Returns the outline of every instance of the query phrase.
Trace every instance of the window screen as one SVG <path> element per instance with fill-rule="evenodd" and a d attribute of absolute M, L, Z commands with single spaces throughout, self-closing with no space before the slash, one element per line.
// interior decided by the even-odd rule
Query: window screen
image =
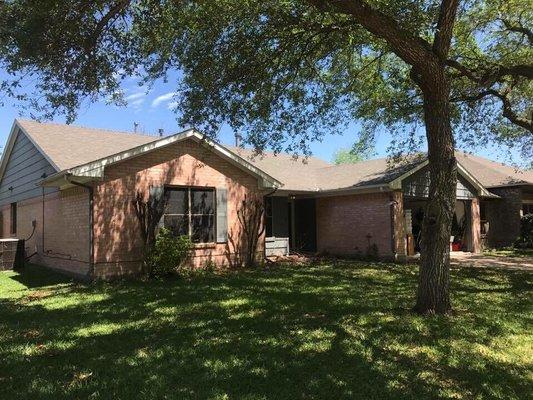
<path fill-rule="evenodd" d="M 215 193 L 214 189 L 180 188 L 167 188 L 169 198 L 164 216 L 164 226 L 169 229 L 177 236 L 187 235 L 190 236 L 192 241 L 203 243 L 215 241 Z"/>

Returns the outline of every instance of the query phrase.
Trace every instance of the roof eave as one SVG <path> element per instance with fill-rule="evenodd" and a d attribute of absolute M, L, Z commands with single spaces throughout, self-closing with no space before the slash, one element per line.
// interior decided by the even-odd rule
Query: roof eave
<path fill-rule="evenodd" d="M 62 177 L 67 174 L 77 177 L 96 179 L 101 179 L 104 175 L 104 170 L 108 166 L 140 156 L 150 152 L 190 138 L 204 145 L 234 165 L 258 178 L 258 183 L 260 188 L 278 188 L 284 185 L 279 181 L 257 168 L 239 156 L 213 141 L 205 137 L 194 129 L 190 129 L 183 132 L 147 143 L 110 156 L 106 157 L 59 172 L 44 179 L 41 183 L 42 186 L 53 186 L 57 187 L 57 182 L 63 182 Z"/>
<path fill-rule="evenodd" d="M 499 196 L 491 193 L 482 185 L 480 181 L 473 176 L 458 160 L 457 164 L 458 170 L 465 179 L 473 186 L 478 190 L 478 194 L 480 197 L 491 198 L 499 198 Z"/>
<path fill-rule="evenodd" d="M 505 188 L 510 187 L 518 187 L 529 186 L 533 187 L 533 183 L 527 182 L 521 182 L 519 183 L 510 183 L 508 184 L 492 185 L 486 187 L 489 189 Z"/>
<path fill-rule="evenodd" d="M 374 185 L 366 185 L 355 187 L 350 187 L 335 189 L 311 189 L 307 190 L 303 189 L 292 189 L 284 187 L 276 191 L 276 195 L 280 196 L 285 195 L 320 197 L 337 196 L 344 195 L 368 193 L 389 192 L 391 190 L 387 184 L 376 184 Z"/>
<path fill-rule="evenodd" d="M 422 161 L 414 167 L 392 181 L 388 184 L 391 190 L 401 190 L 402 188 L 402 183 L 404 179 L 410 176 L 415 173 L 429 164 L 429 160 L 427 159 L 423 161 Z"/>
<path fill-rule="evenodd" d="M 20 132 L 25 135 L 32 144 L 40 153 L 50 164 L 56 171 L 60 171 L 59 167 L 55 164 L 33 138 L 24 128 L 16 118 L 12 125 L 5 148 L 0 159 L 0 182 L 4 175 L 6 166 L 9 159 L 15 143 L 17 137 Z"/>
<path fill-rule="evenodd" d="M 0 159 L 0 181 L 2 180 L 5 172 L 6 165 L 14 145 L 18 132 L 17 130 L 18 126 L 17 120 L 15 120 L 12 125 L 5 148 Z"/>

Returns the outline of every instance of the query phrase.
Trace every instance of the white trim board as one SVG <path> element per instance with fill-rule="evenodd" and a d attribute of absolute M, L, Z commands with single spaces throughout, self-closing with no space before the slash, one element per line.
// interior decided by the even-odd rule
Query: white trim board
<path fill-rule="evenodd" d="M 191 129 L 150 142 L 106 157 L 65 170 L 59 172 L 44 179 L 41 184 L 44 186 L 56 186 L 56 183 L 61 176 L 67 175 L 71 175 L 75 177 L 89 177 L 94 179 L 103 178 L 105 167 L 157 150 L 178 142 L 188 139 L 193 140 L 214 152 L 242 170 L 249 173 L 258 178 L 260 187 L 267 188 L 277 188 L 282 186 L 282 183 L 231 151 L 204 136 L 193 129 Z"/>

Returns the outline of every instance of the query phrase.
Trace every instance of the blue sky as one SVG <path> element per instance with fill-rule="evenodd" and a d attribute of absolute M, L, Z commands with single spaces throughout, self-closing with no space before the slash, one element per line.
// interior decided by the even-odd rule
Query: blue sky
<path fill-rule="evenodd" d="M 167 82 L 156 82 L 150 90 L 144 87 L 139 87 L 135 79 L 129 78 L 124 81 L 122 87 L 129 106 L 121 107 L 107 104 L 103 101 L 91 104 L 87 103 L 83 105 L 79 111 L 75 124 L 85 126 L 125 131 L 132 131 L 135 121 L 139 124 L 139 132 L 155 134 L 161 127 L 166 134 L 177 132 L 185 128 L 177 124 L 175 114 L 172 110 L 176 82 L 171 80 Z M 358 124 L 354 123 L 341 135 L 326 135 L 321 142 L 312 143 L 311 147 L 313 155 L 331 162 L 335 152 L 340 148 L 348 148 L 356 141 L 359 128 Z M 19 116 L 21 111 L 12 99 L 4 99 L 4 106 L 0 108 L 0 142 L 3 146 L 7 139 L 13 120 Z M 475 153 L 495 160 L 509 161 L 507 150 L 494 147 L 487 146 L 481 149 L 475 149 Z M 379 132 L 376 136 L 376 157 L 382 157 L 387 156 L 387 148 L 391 139 L 387 132 Z M 223 127 L 219 134 L 218 141 L 224 144 L 234 144 L 234 132 L 228 127 Z M 512 160 L 519 163 L 522 161 L 515 152 Z M 64 122 L 64 118 L 58 117 L 55 122 Z M 6 76 L 0 70 L 0 76 Z M 22 117 L 28 116 L 22 113 Z"/>

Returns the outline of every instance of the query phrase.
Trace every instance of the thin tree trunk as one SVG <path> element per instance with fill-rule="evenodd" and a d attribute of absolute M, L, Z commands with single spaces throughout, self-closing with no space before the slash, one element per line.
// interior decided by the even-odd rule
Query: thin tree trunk
<path fill-rule="evenodd" d="M 415 311 L 422 314 L 445 314 L 451 312 L 451 305 L 449 289 L 450 254 L 449 247 L 452 220 L 455 208 L 457 170 L 454 149 L 454 142 L 450 119 L 449 84 L 443 70 L 434 74 L 430 82 L 425 82 L 420 85 L 424 96 L 424 114 L 428 147 L 430 178 L 429 196 L 422 227 L 421 260 L 417 298 Z"/>

